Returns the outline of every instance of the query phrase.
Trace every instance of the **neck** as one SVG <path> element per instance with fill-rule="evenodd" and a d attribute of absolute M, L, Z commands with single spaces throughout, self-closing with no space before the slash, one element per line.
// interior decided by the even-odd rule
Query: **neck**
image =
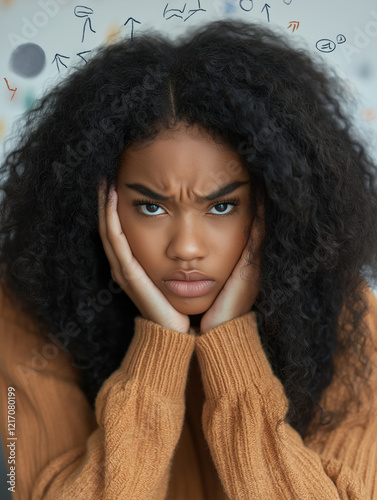
<path fill-rule="evenodd" d="M 190 324 L 196 333 L 199 333 L 200 329 L 200 325 L 201 319 L 204 313 L 200 313 L 202 314 L 190 315 L 189 316 L 190 320 Z"/>

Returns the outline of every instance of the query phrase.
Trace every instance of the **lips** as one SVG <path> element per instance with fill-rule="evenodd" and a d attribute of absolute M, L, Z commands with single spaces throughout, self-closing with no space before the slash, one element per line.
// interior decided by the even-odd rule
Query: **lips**
<path fill-rule="evenodd" d="M 202 280 L 210 281 L 214 281 L 213 278 L 207 276 L 199 271 L 195 270 L 189 271 L 181 270 L 177 270 L 168 274 L 164 279 L 164 281 L 174 280 L 185 281 L 204 281 Z"/>
<path fill-rule="evenodd" d="M 188 298 L 200 297 L 207 294 L 215 285 L 215 281 L 211 280 L 184 281 L 181 280 L 165 280 L 164 283 L 165 287 L 172 293 L 178 296 Z"/>

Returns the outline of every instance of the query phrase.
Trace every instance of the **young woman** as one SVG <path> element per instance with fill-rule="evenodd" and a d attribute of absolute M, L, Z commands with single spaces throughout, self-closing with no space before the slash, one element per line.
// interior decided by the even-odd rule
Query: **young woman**
<path fill-rule="evenodd" d="M 209 23 L 172 42 L 156 32 L 101 48 L 85 66 L 76 69 L 29 112 L 17 146 L 2 165 L 0 337 L 1 430 L 5 455 L 11 442 L 15 456 L 10 483 L 15 499 L 194 499 L 377 499 L 377 401 L 377 301 L 369 285 L 376 278 L 377 220 L 376 167 L 342 106 L 348 96 L 334 74 L 269 30 L 247 22 L 226 20 Z M 8 390 L 9 402 L 15 402 L 15 431 L 6 420 Z"/>

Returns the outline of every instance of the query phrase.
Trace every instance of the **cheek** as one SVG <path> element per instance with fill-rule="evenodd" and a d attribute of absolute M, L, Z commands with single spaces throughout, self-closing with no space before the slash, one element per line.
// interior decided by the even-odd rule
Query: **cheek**
<path fill-rule="evenodd" d="M 224 264 L 224 269 L 229 274 L 238 261 L 245 247 L 247 240 L 244 233 L 246 229 L 246 225 L 241 226 L 237 225 L 232 226 L 226 234 L 221 234 L 221 242 L 219 241 L 218 249 L 221 249 L 221 257 Z"/>
<path fill-rule="evenodd" d="M 159 259 L 158 244 L 155 238 L 152 237 L 151 232 L 146 229 L 143 229 L 143 226 L 131 212 L 130 214 L 130 210 L 125 208 L 121 200 L 118 201 L 118 213 L 121 225 L 133 255 L 146 271 L 152 269 L 158 268 L 155 261 Z"/>

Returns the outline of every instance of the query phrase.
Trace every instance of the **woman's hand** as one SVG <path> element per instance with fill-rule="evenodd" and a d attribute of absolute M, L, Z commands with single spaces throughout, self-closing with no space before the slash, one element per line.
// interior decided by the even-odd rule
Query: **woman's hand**
<path fill-rule="evenodd" d="M 239 260 L 227 281 L 212 305 L 201 318 L 200 329 L 200 335 L 219 325 L 249 312 L 258 294 L 260 282 L 260 258 L 262 245 L 265 233 L 264 222 L 264 208 L 262 202 L 258 208 L 258 214 L 254 219 L 251 228 L 248 241 Z M 247 265 L 247 257 L 251 246 L 253 260 L 253 264 Z"/>
<path fill-rule="evenodd" d="M 134 303 L 144 318 L 159 324 L 165 328 L 188 333 L 190 326 L 190 320 L 188 316 L 180 313 L 173 307 L 165 296 L 155 285 L 135 258 L 132 253 L 125 235 L 122 229 L 117 210 L 117 194 L 115 189 L 112 185 L 106 198 L 106 180 L 98 190 L 99 231 L 106 255 L 110 264 L 112 277 Z"/>

